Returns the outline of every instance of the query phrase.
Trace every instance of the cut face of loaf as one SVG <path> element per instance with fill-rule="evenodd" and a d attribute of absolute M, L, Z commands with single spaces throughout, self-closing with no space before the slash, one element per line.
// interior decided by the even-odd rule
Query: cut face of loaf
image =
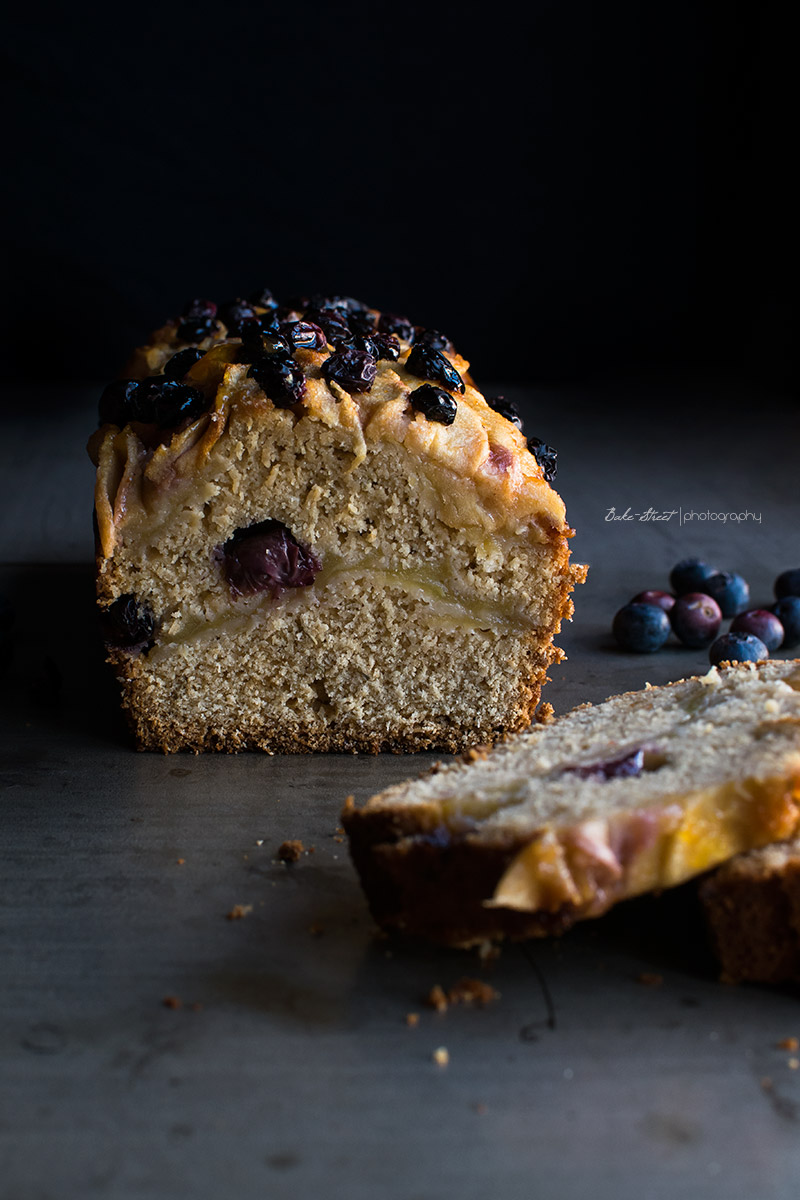
<path fill-rule="evenodd" d="M 792 836 L 800 827 L 800 660 L 714 668 L 705 676 L 614 697 L 597 706 L 585 705 L 546 725 L 537 726 L 467 764 L 459 763 L 377 795 L 363 809 L 348 808 L 343 815 L 352 853 L 374 915 L 383 927 L 458 946 L 506 936 L 520 938 L 560 932 L 580 918 L 597 916 L 621 899 L 682 883 L 743 851 Z"/>
<path fill-rule="evenodd" d="M 571 610 L 570 592 L 584 571 L 570 567 L 565 509 L 516 425 L 492 409 L 469 381 L 466 362 L 453 352 L 442 356 L 465 390 L 450 389 L 455 419 L 446 425 L 415 407 L 409 396 L 425 382 L 407 369 L 412 344 L 398 337 L 396 359 L 379 359 L 369 390 L 348 392 L 328 369 L 336 348 L 296 349 L 292 361 L 300 398 L 270 397 L 270 372 L 251 372 L 252 347 L 218 325 L 183 379 L 186 386 L 204 397 L 206 410 L 165 431 L 146 421 L 106 422 L 91 443 L 97 465 L 98 595 L 108 619 L 110 653 L 139 746 L 164 751 L 260 748 L 269 751 L 417 749 L 434 746 L 454 751 L 528 725 L 549 663 L 562 657 L 552 639 Z M 160 371 L 179 347 L 169 326 L 137 358 L 140 370 Z"/>
<path fill-rule="evenodd" d="M 725 980 L 729 982 L 750 981 L 768 983 L 800 981 L 800 838 L 740 855 L 721 867 L 702 884 L 700 893 Z"/>

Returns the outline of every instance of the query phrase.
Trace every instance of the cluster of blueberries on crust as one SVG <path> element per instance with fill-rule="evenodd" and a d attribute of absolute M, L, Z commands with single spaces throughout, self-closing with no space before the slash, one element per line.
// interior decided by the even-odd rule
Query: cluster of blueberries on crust
<path fill-rule="evenodd" d="M 379 359 L 398 361 L 402 341 L 412 346 L 404 370 L 424 382 L 409 394 L 410 405 L 428 420 L 451 426 L 457 416 L 457 401 L 453 393 L 465 393 L 464 381 L 445 355 L 454 353 L 451 341 L 439 331 L 416 326 L 403 316 L 374 309 L 349 297 L 301 296 L 282 306 L 265 287 L 246 299 L 238 298 L 220 305 L 206 299 L 191 299 L 176 323 L 177 339 L 188 344 L 164 364 L 163 373 L 140 380 L 120 379 L 108 385 L 100 398 L 99 421 L 123 426 L 133 420 L 168 430 L 207 411 L 209 401 L 202 391 L 185 380 L 188 372 L 206 353 L 196 344 L 219 335 L 242 339 L 240 361 L 249 365 L 248 375 L 254 379 L 277 408 L 288 408 L 302 402 L 307 387 L 304 371 L 293 355 L 297 349 L 324 350 L 329 345 L 334 349 L 322 365 L 322 376 L 352 394 L 368 392 L 375 381 Z M 529 438 L 528 445 L 549 483 L 556 477 L 556 452 L 539 438 Z M 515 407 L 501 396 L 486 402 L 521 429 L 522 421 Z"/>
<path fill-rule="evenodd" d="M 723 572 L 699 559 L 691 558 L 677 563 L 670 575 L 671 592 L 649 590 L 639 593 L 614 616 L 613 633 L 621 648 L 641 653 L 655 652 L 665 644 L 671 632 L 686 646 L 697 649 L 708 648 L 710 661 L 714 666 L 726 661 L 761 661 L 779 647 L 790 648 L 800 643 L 800 569 L 786 570 L 776 578 L 774 585 L 776 601 L 770 608 L 749 608 L 750 590 L 746 580 L 737 572 Z M 729 632 L 718 637 L 722 619 L 733 618 Z"/>

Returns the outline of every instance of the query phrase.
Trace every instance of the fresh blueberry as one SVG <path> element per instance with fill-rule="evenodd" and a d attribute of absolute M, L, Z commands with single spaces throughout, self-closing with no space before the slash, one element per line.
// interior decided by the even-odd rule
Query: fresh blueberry
<path fill-rule="evenodd" d="M 370 390 L 374 382 L 377 371 L 376 359 L 369 353 L 351 348 L 344 348 L 331 355 L 322 365 L 322 375 L 329 382 L 336 382 L 347 391 L 351 393 L 362 393 Z"/>
<path fill-rule="evenodd" d="M 710 645 L 718 634 L 722 619 L 720 607 L 714 599 L 704 593 L 687 593 L 678 597 L 669 614 L 669 620 L 676 635 L 683 644 L 692 648 L 704 648 Z"/>
<path fill-rule="evenodd" d="M 686 558 L 675 565 L 670 574 L 670 583 L 673 591 L 678 596 L 691 592 L 702 592 L 706 580 L 717 573 L 718 569 L 697 558 Z"/>
<path fill-rule="evenodd" d="M 635 604 L 649 604 L 657 606 L 667 613 L 671 610 L 675 603 L 675 597 L 669 593 L 663 591 L 650 589 L 641 592 L 634 596 L 630 603 Z"/>
<path fill-rule="evenodd" d="M 416 344 L 412 349 L 405 363 L 405 369 L 411 374 L 421 379 L 429 380 L 447 389 L 464 393 L 465 387 L 462 378 L 442 352 L 424 345 Z"/>
<path fill-rule="evenodd" d="M 165 378 L 182 380 L 188 372 L 198 361 L 204 357 L 204 352 L 196 347 L 189 347 L 173 355 L 164 366 L 163 371 Z"/>
<path fill-rule="evenodd" d="M 730 626 L 730 633 L 740 633 L 751 634 L 760 640 L 770 652 L 776 650 L 782 645 L 784 638 L 784 629 L 778 617 L 771 612 L 763 609 L 755 609 L 741 613 L 735 617 Z"/>
<path fill-rule="evenodd" d="M 237 595 L 251 595 L 266 591 L 275 599 L 286 589 L 310 586 L 322 565 L 313 551 L 299 542 L 285 525 L 275 520 L 267 520 L 237 531 L 217 552 L 232 592 Z"/>
<path fill-rule="evenodd" d="M 455 422 L 457 411 L 457 402 L 449 393 L 440 388 L 430 384 L 425 384 L 410 392 L 409 400 L 413 408 L 421 413 L 429 420 L 448 426 Z"/>
<path fill-rule="evenodd" d="M 777 599 L 781 599 L 786 596 L 800 596 L 800 569 L 790 569 L 780 574 L 775 580 L 774 589 L 775 595 Z"/>
<path fill-rule="evenodd" d="M 653 653 L 663 646 L 670 634 L 670 622 L 665 612 L 655 605 L 639 603 L 627 604 L 617 612 L 613 620 L 612 631 L 621 648 L 638 653 Z"/>
<path fill-rule="evenodd" d="M 406 317 L 397 314 L 382 312 L 378 320 L 378 330 L 381 332 L 394 334 L 402 340 L 408 343 L 413 343 L 415 336 L 415 327 Z"/>
<path fill-rule="evenodd" d="M 486 397 L 487 403 L 492 409 L 515 425 L 519 430 L 523 430 L 523 421 L 515 405 L 503 396 Z"/>
<path fill-rule="evenodd" d="M 551 446 L 536 437 L 529 437 L 527 441 L 528 450 L 532 453 L 542 470 L 545 481 L 551 483 L 555 480 L 557 473 L 557 451 Z"/>
<path fill-rule="evenodd" d="M 750 597 L 749 586 L 742 576 L 736 573 L 718 572 L 706 580 L 701 590 L 717 601 L 724 618 L 729 618 L 746 609 Z"/>
<path fill-rule="evenodd" d="M 302 369 L 294 360 L 276 355 L 260 358 L 249 368 L 247 374 L 256 381 L 276 408 L 288 408 L 302 400 L 306 390 L 306 380 Z"/>
<path fill-rule="evenodd" d="M 324 350 L 327 344 L 327 339 L 323 330 L 317 325 L 309 321 L 286 321 L 281 323 L 281 331 L 288 340 L 293 349 Z"/>
<path fill-rule="evenodd" d="M 153 614 L 149 606 L 132 594 L 127 594 L 120 597 L 105 609 L 101 617 L 105 641 L 110 645 L 130 650 L 145 648 L 151 641 L 155 625 Z"/>
<path fill-rule="evenodd" d="M 714 641 L 709 650 L 709 659 L 712 665 L 717 666 L 726 661 L 735 662 L 756 662 L 769 658 L 769 652 L 766 645 L 757 637 L 749 633 L 735 632 L 730 632 L 719 637 Z"/>
<path fill-rule="evenodd" d="M 771 611 L 779 620 L 784 629 L 783 648 L 791 648 L 800 643 L 800 596 L 785 596 L 772 606 Z"/>

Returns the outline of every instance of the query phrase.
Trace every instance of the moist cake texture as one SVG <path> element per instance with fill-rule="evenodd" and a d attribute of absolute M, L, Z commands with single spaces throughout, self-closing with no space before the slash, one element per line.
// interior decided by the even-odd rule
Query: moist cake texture
<path fill-rule="evenodd" d="M 613 697 L 598 706 L 587 705 L 517 736 L 472 761 L 444 767 L 424 778 L 391 788 L 359 808 L 349 805 L 343 816 L 353 858 L 376 920 L 388 930 L 422 936 L 450 945 L 471 945 L 492 938 L 541 936 L 562 931 L 578 919 L 600 915 L 619 900 L 684 882 L 744 851 L 800 833 L 800 660 L 712 668 L 705 676 Z"/>
<path fill-rule="evenodd" d="M 494 410 L 470 380 L 467 363 L 440 334 L 340 298 L 295 301 L 281 309 L 265 294 L 217 312 L 208 302 L 193 302 L 183 319 L 168 323 L 133 358 L 127 379 L 111 385 L 101 403 L 101 426 L 89 444 L 97 469 L 95 496 L 99 606 L 103 609 L 109 656 L 122 686 L 122 698 L 140 747 L 167 751 L 264 749 L 268 751 L 457 749 L 495 740 L 530 723 L 549 664 L 563 656 L 552 640 L 572 608 L 570 593 L 585 571 L 569 564 L 569 529 L 562 500 L 551 486 L 550 448 L 526 439 L 514 420 Z"/>

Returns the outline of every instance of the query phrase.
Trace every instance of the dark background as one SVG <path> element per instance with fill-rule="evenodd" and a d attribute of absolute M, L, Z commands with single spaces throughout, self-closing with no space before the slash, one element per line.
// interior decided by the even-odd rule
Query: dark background
<path fill-rule="evenodd" d="M 228 0 L 214 5 L 22 6 L 4 29 L 6 216 L 4 223 L 6 376 L 37 380 L 101 378 L 115 373 L 131 347 L 193 295 L 224 299 L 266 283 L 280 296 L 309 290 L 346 293 L 445 331 L 471 360 L 478 380 L 543 381 L 682 372 L 752 380 L 782 389 L 797 383 L 793 341 L 797 318 L 794 197 L 787 180 L 796 149 L 793 45 L 780 4 L 532 2 L 520 10 L 503 5 L 251 4 Z"/>

